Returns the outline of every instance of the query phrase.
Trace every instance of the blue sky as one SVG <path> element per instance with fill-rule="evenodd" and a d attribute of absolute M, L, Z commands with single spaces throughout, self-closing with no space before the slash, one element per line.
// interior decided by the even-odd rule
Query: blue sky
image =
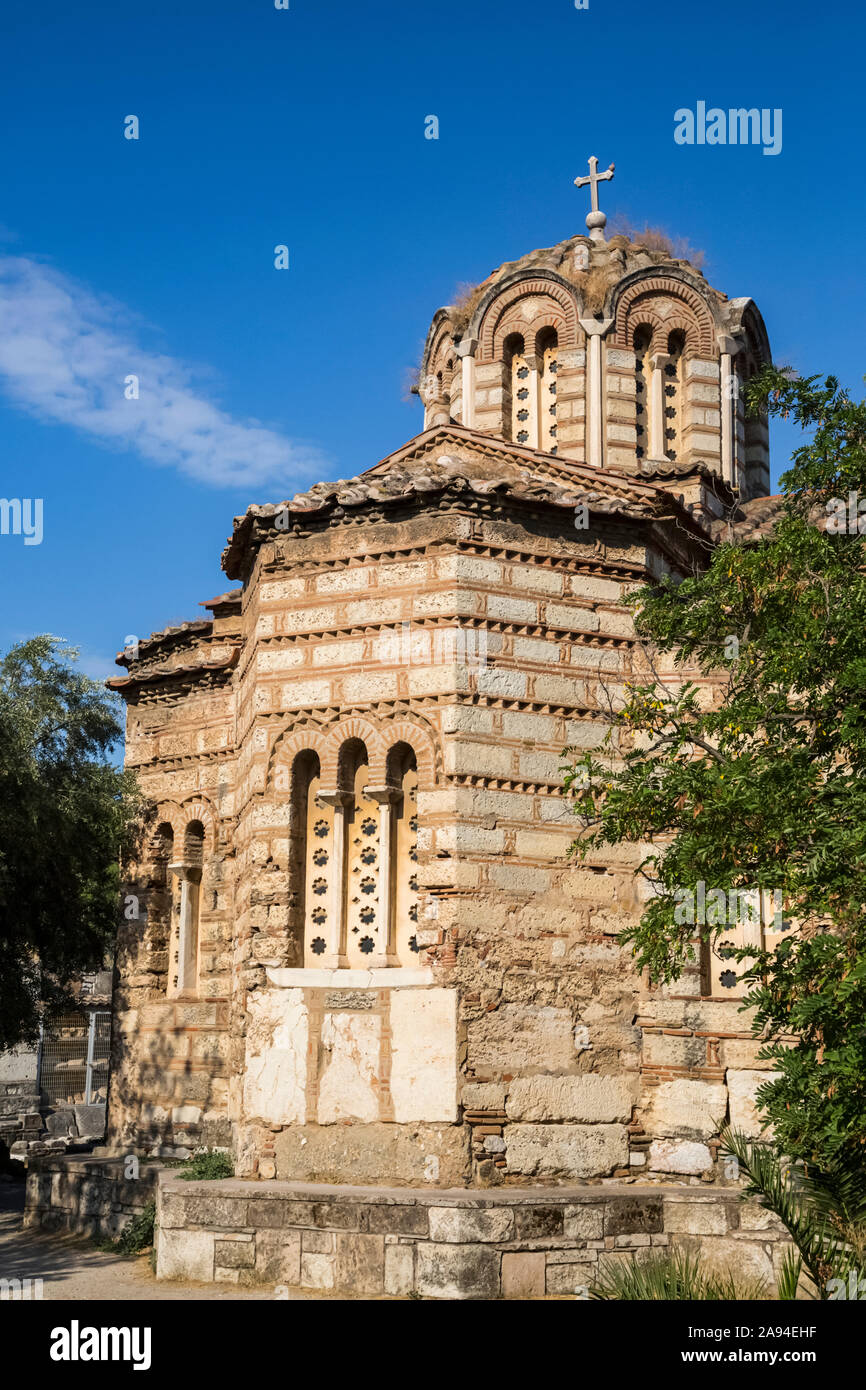
<path fill-rule="evenodd" d="M 320 476 L 352 476 L 421 430 L 421 406 L 403 395 L 434 309 L 503 261 L 584 230 L 587 194 L 572 187 L 591 153 L 617 174 L 601 191 L 604 210 L 681 235 L 706 253 L 705 274 L 731 297 L 751 293 L 764 313 L 777 359 L 805 372 L 833 370 L 858 393 L 864 368 L 862 10 L 850 4 L 767 3 L 688 7 L 599 0 L 578 11 L 573 0 L 466 0 L 458 7 L 292 0 L 287 12 L 264 0 L 159 0 L 46 7 L 5 0 L 0 22 L 0 495 L 44 498 L 44 542 L 0 535 L 2 645 L 47 630 L 81 646 L 86 670 L 106 676 L 124 639 L 200 613 L 196 603 L 228 587 L 218 559 L 233 517 L 253 501 L 283 499 Z M 783 109 L 782 153 L 765 157 L 759 147 L 675 145 L 674 111 L 702 100 L 709 106 Z M 127 373 L 140 375 L 143 409 L 134 435 L 122 386 Z M 794 439 L 784 426 L 773 437 L 777 474 Z M 274 270 L 275 245 L 290 247 L 290 270 Z M 424 120 L 439 116 L 439 141 L 424 139 Z M 124 139 L 124 117 L 140 120 L 139 140 Z"/>

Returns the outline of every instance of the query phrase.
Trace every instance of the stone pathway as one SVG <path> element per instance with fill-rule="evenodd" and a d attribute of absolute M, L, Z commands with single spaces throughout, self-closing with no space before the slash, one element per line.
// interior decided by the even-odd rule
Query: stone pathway
<path fill-rule="evenodd" d="M 275 1296 L 271 1289 L 241 1289 L 231 1285 L 157 1281 L 152 1273 L 147 1255 L 130 1259 L 99 1251 L 89 1242 L 77 1237 L 28 1232 L 22 1229 L 24 1183 L 0 1181 L 0 1279 L 43 1279 L 43 1300 L 141 1301 L 162 1300 L 246 1300 L 269 1301 Z M 289 1300 L 304 1300 L 321 1296 L 292 1290 Z"/>

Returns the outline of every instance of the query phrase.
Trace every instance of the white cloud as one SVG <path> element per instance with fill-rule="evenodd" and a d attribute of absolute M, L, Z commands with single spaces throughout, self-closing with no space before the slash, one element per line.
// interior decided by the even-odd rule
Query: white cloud
<path fill-rule="evenodd" d="M 237 420 L 213 403 L 195 386 L 192 369 L 170 356 L 148 352 L 137 345 L 128 312 L 57 271 L 29 258 L 0 255 L 0 382 L 10 400 L 38 418 L 66 424 L 111 447 L 133 450 L 154 464 L 177 467 L 184 474 L 213 486 L 277 487 L 285 497 L 295 483 L 321 474 L 328 464 L 315 446 L 293 441 L 253 420 Z M 124 380 L 134 374 L 139 380 L 139 399 L 126 399 Z"/>

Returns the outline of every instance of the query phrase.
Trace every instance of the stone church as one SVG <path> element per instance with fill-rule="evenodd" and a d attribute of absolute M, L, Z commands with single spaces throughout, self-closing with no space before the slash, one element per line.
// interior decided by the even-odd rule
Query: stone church
<path fill-rule="evenodd" d="M 656 990 L 638 975 L 617 934 L 642 910 L 636 851 L 619 847 L 582 862 L 568 855 L 577 823 L 562 789 L 564 751 L 598 748 L 619 686 L 643 668 L 623 594 L 645 580 L 700 567 L 726 519 L 746 526 L 770 488 L 766 423 L 745 417 L 739 384 L 771 357 L 766 329 L 751 297 L 728 298 L 689 263 L 637 238 L 605 237 L 594 159 L 588 232 L 506 263 L 431 321 L 418 380 L 424 430 L 355 478 L 318 484 L 288 500 L 252 505 L 235 523 L 221 563 L 232 588 L 202 604 L 207 616 L 159 631 L 118 657 L 128 714 L 127 759 L 155 807 L 120 935 L 109 1137 L 113 1151 L 165 1156 L 207 1145 L 230 1148 L 240 1178 L 451 1189 L 620 1182 L 721 1184 L 716 1138 L 724 1117 L 755 1133 L 754 1089 L 764 1076 L 739 1003 L 740 987 L 720 956 L 707 952 L 672 989 Z"/>

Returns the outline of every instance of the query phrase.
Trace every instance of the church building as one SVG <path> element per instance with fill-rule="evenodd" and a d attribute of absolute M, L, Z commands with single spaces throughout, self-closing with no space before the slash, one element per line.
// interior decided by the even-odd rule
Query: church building
<path fill-rule="evenodd" d="M 605 237 L 597 161 L 591 160 L 589 231 L 507 263 L 431 321 L 417 386 L 425 410 L 423 431 L 354 478 L 318 484 L 289 499 L 251 505 L 236 521 L 221 561 L 230 587 L 202 605 L 207 616 L 159 631 L 117 657 L 128 715 L 127 760 L 154 806 L 119 937 L 109 1141 L 114 1152 L 161 1156 L 223 1146 L 243 1179 L 447 1189 L 624 1182 L 721 1184 L 717 1131 L 725 1118 L 756 1134 L 755 1089 L 765 1077 L 724 949 L 707 952 L 669 989 L 650 988 L 617 938 L 645 901 L 637 848 L 616 846 L 583 862 L 567 853 L 579 826 L 562 788 L 564 764 L 604 740 L 618 690 L 645 670 L 623 595 L 639 583 L 702 566 L 725 521 L 746 523 L 770 491 L 767 423 L 745 417 L 740 387 L 771 354 L 755 301 L 715 290 L 695 266 L 637 238 Z"/>

